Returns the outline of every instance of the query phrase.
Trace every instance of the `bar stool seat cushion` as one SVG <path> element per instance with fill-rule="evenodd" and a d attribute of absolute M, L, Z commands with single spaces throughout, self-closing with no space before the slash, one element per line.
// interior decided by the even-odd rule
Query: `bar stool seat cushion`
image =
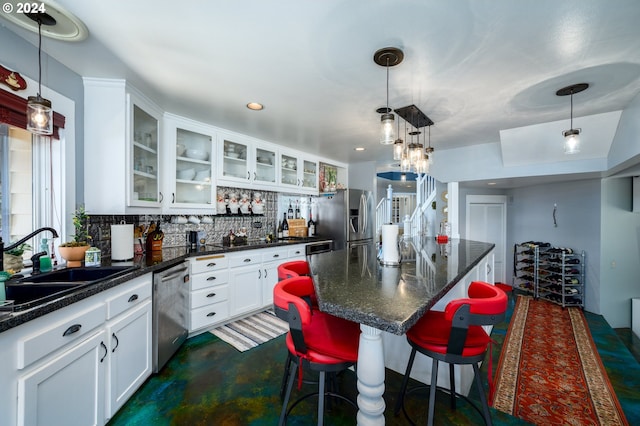
<path fill-rule="evenodd" d="M 353 322 L 341 319 L 318 311 L 314 311 L 313 316 L 313 321 L 305 326 L 304 335 L 304 340 L 307 347 L 307 352 L 303 354 L 297 352 L 293 340 L 291 333 L 288 333 L 286 341 L 289 351 L 303 357 L 311 362 L 326 364 L 349 362 L 357 362 L 360 329 L 358 324 Z"/>
<path fill-rule="evenodd" d="M 425 350 L 443 354 L 447 354 L 447 347 L 451 333 L 452 324 L 450 320 L 447 320 L 445 312 L 437 311 L 428 311 L 407 333 L 407 338 Z M 467 336 L 462 354 L 465 357 L 472 357 L 484 353 L 490 341 L 490 337 L 481 326 L 475 326 L 473 325 L 469 327 Z"/>

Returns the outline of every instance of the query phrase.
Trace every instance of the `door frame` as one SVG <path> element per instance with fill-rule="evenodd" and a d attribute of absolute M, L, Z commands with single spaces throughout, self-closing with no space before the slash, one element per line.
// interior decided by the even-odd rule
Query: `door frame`
<path fill-rule="evenodd" d="M 472 204 L 487 204 L 502 205 L 503 210 L 502 225 L 501 223 L 502 233 L 502 246 L 503 248 L 500 260 L 503 266 L 502 271 L 502 276 L 494 275 L 494 282 L 505 282 L 506 276 L 507 229 L 507 195 L 467 195 L 465 202 L 466 208 L 465 233 L 468 239 L 470 232 L 470 208 Z"/>

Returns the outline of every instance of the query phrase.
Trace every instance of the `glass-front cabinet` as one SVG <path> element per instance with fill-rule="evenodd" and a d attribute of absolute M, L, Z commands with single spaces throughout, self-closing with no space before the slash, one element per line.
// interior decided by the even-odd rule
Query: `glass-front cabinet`
<path fill-rule="evenodd" d="M 218 143 L 218 184 L 236 185 L 249 188 L 254 186 L 275 187 L 277 183 L 277 158 L 276 149 L 269 144 L 230 135 L 220 135 Z"/>
<path fill-rule="evenodd" d="M 159 119 L 147 112 L 132 99 L 131 106 L 132 111 L 131 128 L 131 163 L 132 189 L 129 194 L 129 206 L 157 206 L 161 200 L 159 181 L 160 172 L 159 167 Z"/>
<path fill-rule="evenodd" d="M 294 187 L 301 189 L 306 192 L 315 193 L 318 189 L 318 161 L 301 158 L 298 154 L 288 153 L 282 153 L 280 160 L 280 185 Z"/>
<path fill-rule="evenodd" d="M 167 113 L 164 117 L 164 122 L 166 138 L 166 171 L 167 181 L 164 205 L 170 208 L 213 208 L 214 180 L 215 134 L 212 129 Z"/>

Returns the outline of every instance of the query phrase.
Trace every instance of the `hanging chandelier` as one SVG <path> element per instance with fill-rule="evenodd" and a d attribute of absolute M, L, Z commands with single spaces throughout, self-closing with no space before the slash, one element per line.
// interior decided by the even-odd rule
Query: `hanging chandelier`
<path fill-rule="evenodd" d="M 53 114 L 51 101 L 41 96 L 42 89 L 41 85 L 42 65 L 41 61 L 42 51 L 41 47 L 42 43 L 42 34 L 41 29 L 42 25 L 56 25 L 56 19 L 45 13 L 37 13 L 33 14 L 28 14 L 28 17 L 38 23 L 38 89 L 37 96 L 29 96 L 27 100 L 27 130 L 34 134 L 49 135 L 53 134 Z"/>
<path fill-rule="evenodd" d="M 581 132 L 581 128 L 573 128 L 573 95 L 581 92 L 585 90 L 590 86 L 586 83 L 579 83 L 559 89 L 556 93 L 557 96 L 570 96 L 570 103 L 571 107 L 570 112 L 570 129 L 562 132 L 565 139 L 564 146 L 564 154 L 577 154 L 580 150 L 580 143 L 579 136 Z"/>
<path fill-rule="evenodd" d="M 376 51 L 373 58 L 375 63 L 386 68 L 386 107 L 377 109 L 377 111 L 381 116 L 380 143 L 385 145 L 394 144 L 395 135 L 394 134 L 394 124 L 395 118 L 391 108 L 389 108 L 389 68 L 401 63 L 404 57 L 402 50 L 392 47 L 386 47 Z"/>
<path fill-rule="evenodd" d="M 414 105 L 410 105 L 405 107 L 393 110 L 405 121 L 405 141 L 398 139 L 402 145 L 398 144 L 394 144 L 394 160 L 400 160 L 401 173 L 412 172 L 418 174 L 428 174 L 432 159 L 430 157 L 434 150 L 431 146 L 430 135 L 430 126 L 434 124 L 432 120 L 428 117 L 418 108 Z M 429 146 L 425 148 L 427 133 L 423 130 L 425 126 L 428 128 L 429 136 Z M 410 140 L 406 136 L 407 132 L 406 127 L 408 123 L 413 129 L 409 132 Z M 420 135 L 423 134 L 425 144 L 420 142 Z M 398 157 L 398 150 L 400 153 Z"/>

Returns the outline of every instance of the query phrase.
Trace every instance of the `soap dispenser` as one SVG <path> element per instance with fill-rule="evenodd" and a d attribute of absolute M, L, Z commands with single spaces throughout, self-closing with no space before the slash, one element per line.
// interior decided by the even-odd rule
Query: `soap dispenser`
<path fill-rule="evenodd" d="M 40 251 L 46 253 L 45 255 L 40 257 L 40 272 L 48 272 L 52 270 L 52 264 L 48 246 L 47 242 L 48 242 L 47 238 L 42 238 L 41 242 Z"/>

